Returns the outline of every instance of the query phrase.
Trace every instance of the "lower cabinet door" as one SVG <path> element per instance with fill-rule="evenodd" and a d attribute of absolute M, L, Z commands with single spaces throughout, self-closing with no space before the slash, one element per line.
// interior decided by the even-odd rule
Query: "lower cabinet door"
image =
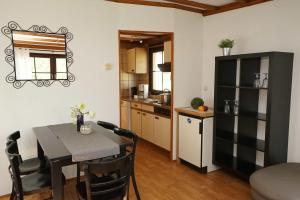
<path fill-rule="evenodd" d="M 142 113 L 142 138 L 150 142 L 154 143 L 154 116 L 155 115 L 143 112 Z"/>
<path fill-rule="evenodd" d="M 180 115 L 179 116 L 179 140 L 178 138 L 179 144 L 179 158 L 180 158 L 196 166 L 201 167 L 201 142 L 202 138 L 200 133 L 199 132 L 199 127 L 202 122 L 201 120 L 193 118 Z"/>
<path fill-rule="evenodd" d="M 142 137 L 142 130 L 141 125 L 142 127 L 141 111 L 133 109 L 131 109 L 131 130 L 135 133 L 140 137 Z"/>
<path fill-rule="evenodd" d="M 169 151 L 171 150 L 171 126 L 170 119 L 164 117 L 156 116 L 155 115 L 154 122 L 154 143 L 159 146 Z"/>

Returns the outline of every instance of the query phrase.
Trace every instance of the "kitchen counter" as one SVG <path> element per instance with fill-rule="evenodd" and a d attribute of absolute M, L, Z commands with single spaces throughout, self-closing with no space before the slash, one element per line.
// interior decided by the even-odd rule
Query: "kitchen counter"
<path fill-rule="evenodd" d="M 209 108 L 208 111 L 204 111 L 206 112 L 196 110 L 190 107 L 181 107 L 179 108 L 175 108 L 175 111 L 180 114 L 184 114 L 198 118 L 206 118 L 213 117 L 214 115 L 214 113 L 213 109 Z"/>
<path fill-rule="evenodd" d="M 169 109 L 170 111 L 171 107 L 172 106 L 164 104 L 160 104 L 152 102 L 149 102 L 144 99 L 140 99 L 128 98 L 121 98 L 121 100 L 132 102 L 139 103 L 147 105 L 149 105 L 162 108 Z"/>

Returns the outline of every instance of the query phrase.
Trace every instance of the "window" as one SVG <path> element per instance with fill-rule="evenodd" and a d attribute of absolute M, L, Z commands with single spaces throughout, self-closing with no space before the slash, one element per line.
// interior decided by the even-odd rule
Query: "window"
<path fill-rule="evenodd" d="M 164 52 L 162 47 L 158 48 L 156 48 L 150 49 L 150 83 L 152 92 L 160 93 L 161 92 L 166 89 L 170 91 L 171 91 L 171 72 L 163 72 L 159 69 L 158 64 L 163 64 L 164 62 Z"/>
<path fill-rule="evenodd" d="M 65 55 L 61 54 L 50 54 L 34 53 L 30 53 L 31 62 L 33 78 L 35 79 L 42 80 L 46 80 L 50 79 L 55 80 L 62 80 L 67 79 L 67 73 L 66 60 Z"/>

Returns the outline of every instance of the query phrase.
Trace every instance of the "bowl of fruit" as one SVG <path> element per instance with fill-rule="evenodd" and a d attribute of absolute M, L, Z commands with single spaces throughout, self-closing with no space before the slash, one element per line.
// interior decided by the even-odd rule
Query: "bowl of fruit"
<path fill-rule="evenodd" d="M 191 103 L 191 107 L 196 110 L 198 110 L 202 112 L 204 112 L 208 110 L 208 107 L 204 105 L 204 101 L 203 99 L 199 97 L 196 97 L 192 99 Z"/>

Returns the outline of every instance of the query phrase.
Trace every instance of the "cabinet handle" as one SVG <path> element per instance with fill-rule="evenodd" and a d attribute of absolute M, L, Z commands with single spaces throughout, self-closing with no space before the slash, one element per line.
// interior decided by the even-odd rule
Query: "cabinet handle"
<path fill-rule="evenodd" d="M 133 105 L 136 107 L 138 107 L 138 105 Z"/>
<path fill-rule="evenodd" d="M 146 113 L 143 113 L 144 116 L 146 116 Z"/>
<path fill-rule="evenodd" d="M 134 69 L 130 70 L 133 72 L 134 72 Z"/>
<path fill-rule="evenodd" d="M 159 120 L 159 117 L 155 117 L 155 119 Z"/>
<path fill-rule="evenodd" d="M 140 112 L 137 112 L 137 114 L 140 114 Z"/>

